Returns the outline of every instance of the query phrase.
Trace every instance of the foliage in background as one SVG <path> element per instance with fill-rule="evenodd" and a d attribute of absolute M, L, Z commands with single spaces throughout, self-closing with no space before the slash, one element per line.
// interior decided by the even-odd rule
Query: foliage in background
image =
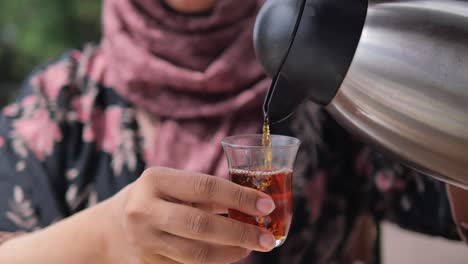
<path fill-rule="evenodd" d="M 37 66 L 60 55 L 71 48 L 80 48 L 86 41 L 99 41 L 100 31 L 100 17 L 101 1 L 97 0 L 0 0 L 0 104 L 6 99 L 8 92 L 13 89 Z"/>

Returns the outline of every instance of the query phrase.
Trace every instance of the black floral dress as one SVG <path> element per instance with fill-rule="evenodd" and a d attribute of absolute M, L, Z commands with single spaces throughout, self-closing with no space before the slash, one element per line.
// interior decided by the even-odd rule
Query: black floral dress
<path fill-rule="evenodd" d="M 38 70 L 25 84 L 16 102 L 3 109 L 0 122 L 0 230 L 5 232 L 34 231 L 74 214 L 112 196 L 128 184 L 136 180 L 146 167 L 144 146 L 134 106 L 121 97 L 110 87 L 105 87 L 89 78 L 82 62 L 87 55 L 77 51 L 73 51 L 49 65 Z M 379 237 L 378 226 L 381 221 L 388 220 L 415 231 L 459 240 L 456 227 L 452 219 L 444 184 L 406 168 L 383 157 L 348 134 L 322 109 L 311 103 L 304 105 L 290 121 L 273 128 L 274 133 L 289 135 L 300 138 L 303 142 L 296 164 L 294 180 L 295 207 L 293 224 L 288 239 L 283 246 L 268 254 L 258 254 L 254 256 L 254 263 L 284 264 L 317 263 L 353 263 L 358 260 L 367 263 L 379 263 L 378 241 Z"/>

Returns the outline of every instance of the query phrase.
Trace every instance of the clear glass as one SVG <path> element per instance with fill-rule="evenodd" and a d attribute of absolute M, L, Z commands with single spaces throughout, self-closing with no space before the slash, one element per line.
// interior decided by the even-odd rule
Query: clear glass
<path fill-rule="evenodd" d="M 277 135 L 271 135 L 271 147 L 269 148 L 262 145 L 262 135 L 243 135 L 225 138 L 222 142 L 223 147 L 226 154 L 229 166 L 229 172 L 231 181 L 241 185 L 261 191 L 271 196 L 275 202 L 276 208 L 269 216 L 257 217 L 248 215 L 235 210 L 229 210 L 229 217 L 245 223 L 256 225 L 267 229 L 274 234 L 276 241 L 276 247 L 282 245 L 287 237 L 291 223 L 293 212 L 292 182 L 293 178 L 293 168 L 300 142 L 298 139 L 290 137 Z M 268 164 L 264 161 L 269 150 L 271 154 L 271 163 Z"/>

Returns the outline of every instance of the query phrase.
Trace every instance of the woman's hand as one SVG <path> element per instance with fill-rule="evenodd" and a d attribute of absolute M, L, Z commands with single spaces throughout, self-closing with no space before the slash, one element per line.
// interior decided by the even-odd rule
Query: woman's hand
<path fill-rule="evenodd" d="M 104 202 L 61 221 L 45 229 L 11 240 L 0 246 L 0 263 L 74 264 L 89 263 L 103 264 L 107 263 L 118 264 L 204 263 L 231 263 L 246 257 L 251 250 L 268 251 L 274 247 L 274 237 L 268 231 L 214 214 L 227 208 L 233 208 L 251 215 L 269 215 L 274 209 L 274 204 L 270 197 L 263 193 L 237 185 L 228 181 L 206 175 L 185 172 L 162 168 L 155 168 L 146 171 L 138 180 L 113 197 Z"/>
<path fill-rule="evenodd" d="M 274 246 L 274 237 L 268 231 L 255 226 L 248 225 L 213 213 L 232 208 L 255 216 L 267 215 L 274 210 L 274 203 L 268 195 L 249 188 L 245 188 L 225 180 L 205 175 L 186 172 L 163 168 L 154 168 L 146 171 L 139 180 L 108 201 L 106 205 L 111 207 L 112 215 L 109 219 L 109 224 L 116 225 L 108 235 L 106 239 L 107 254 L 111 263 L 232 263 L 247 256 L 251 250 L 262 251 L 270 251 Z"/>

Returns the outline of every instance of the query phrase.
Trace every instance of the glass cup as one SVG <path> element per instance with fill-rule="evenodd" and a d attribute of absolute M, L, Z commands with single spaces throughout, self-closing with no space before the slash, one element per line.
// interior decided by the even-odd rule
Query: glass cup
<path fill-rule="evenodd" d="M 291 223 L 293 212 L 293 202 L 292 189 L 293 167 L 300 144 L 299 140 L 291 137 L 276 135 L 271 135 L 271 147 L 266 147 L 262 145 L 262 135 L 241 135 L 226 138 L 222 142 L 223 147 L 226 154 L 229 166 L 229 172 L 231 181 L 240 185 L 261 191 L 271 196 L 275 203 L 276 208 L 269 216 L 257 217 L 248 215 L 232 209 L 229 210 L 229 217 L 236 220 L 265 228 L 271 232 L 276 237 L 276 247 L 282 245 L 287 237 Z M 269 158 L 269 162 L 267 162 L 267 154 Z"/>

